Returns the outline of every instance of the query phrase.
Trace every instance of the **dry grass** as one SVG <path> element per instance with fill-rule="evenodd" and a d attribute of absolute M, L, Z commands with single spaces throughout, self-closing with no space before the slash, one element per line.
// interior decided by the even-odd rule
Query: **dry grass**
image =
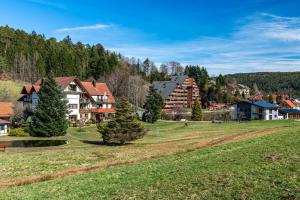
<path fill-rule="evenodd" d="M 168 141 L 166 137 L 162 143 L 150 144 L 141 146 L 135 145 L 130 145 L 122 147 L 118 147 L 119 151 L 113 154 L 116 159 L 108 159 L 99 163 L 93 164 L 87 166 L 81 167 L 80 166 L 76 167 L 69 168 L 59 171 L 55 173 L 47 173 L 43 175 L 11 178 L 5 179 L 0 179 L 0 187 L 8 187 L 15 186 L 24 185 L 56 179 L 68 176 L 72 176 L 98 170 L 125 164 L 141 162 L 147 160 L 161 158 L 162 156 L 178 154 L 194 151 L 204 148 L 239 141 L 272 133 L 288 129 L 288 127 L 277 127 L 273 128 L 267 128 L 255 131 L 244 132 L 240 133 L 223 135 L 217 135 L 216 137 L 208 138 L 203 140 L 199 139 L 199 133 L 195 132 L 192 134 L 187 135 L 183 134 L 179 135 L 176 140 L 171 137 Z M 122 151 L 121 149 L 126 150 Z"/>

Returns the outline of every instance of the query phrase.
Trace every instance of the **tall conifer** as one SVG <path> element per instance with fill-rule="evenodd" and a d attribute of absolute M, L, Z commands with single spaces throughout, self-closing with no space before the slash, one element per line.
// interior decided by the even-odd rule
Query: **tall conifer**
<path fill-rule="evenodd" d="M 192 110 L 192 120 L 195 121 L 201 121 L 203 117 L 202 112 L 201 104 L 198 98 L 197 98 L 194 103 Z"/>
<path fill-rule="evenodd" d="M 144 107 L 145 111 L 142 118 L 143 121 L 152 123 L 156 122 L 159 118 L 161 110 L 164 106 L 164 101 L 161 95 L 155 90 L 153 86 L 151 86 L 149 92 L 148 96 L 146 97 L 146 101 Z"/>
<path fill-rule="evenodd" d="M 67 130 L 68 124 L 66 117 L 67 111 L 67 103 L 64 99 L 64 95 L 60 88 L 57 85 L 53 77 L 53 73 L 49 73 L 49 76 L 43 80 L 38 97 L 39 95 L 39 101 L 35 110 L 30 127 L 30 133 L 32 136 L 43 137 L 60 136 L 65 135 Z"/>

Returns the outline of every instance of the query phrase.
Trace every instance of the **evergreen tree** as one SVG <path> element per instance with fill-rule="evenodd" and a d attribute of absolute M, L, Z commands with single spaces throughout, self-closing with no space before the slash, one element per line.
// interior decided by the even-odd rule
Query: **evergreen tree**
<path fill-rule="evenodd" d="M 143 72 L 145 76 L 148 76 L 150 74 L 151 66 L 151 62 L 147 57 L 144 61 L 142 67 L 143 65 Z"/>
<path fill-rule="evenodd" d="M 201 104 L 198 98 L 197 98 L 194 103 L 192 110 L 192 117 L 191 117 L 193 121 L 201 121 L 203 117 L 202 112 Z"/>
<path fill-rule="evenodd" d="M 145 134 L 146 133 L 144 127 L 138 122 L 137 117 L 133 112 L 133 111 L 129 104 L 126 100 L 122 99 L 119 103 L 114 118 L 106 124 L 103 125 L 101 124 L 98 125 L 98 132 L 102 135 L 103 141 L 104 143 L 109 144 L 124 144 L 127 142 L 142 138 Z"/>
<path fill-rule="evenodd" d="M 144 105 L 145 112 L 143 114 L 142 120 L 146 122 L 152 123 L 156 122 L 159 118 L 161 109 L 164 107 L 164 100 L 160 94 L 155 90 L 153 86 L 151 86 L 147 98 L 146 96 L 146 101 Z"/>
<path fill-rule="evenodd" d="M 268 99 L 269 104 L 270 103 L 274 103 L 273 97 L 272 94 L 269 94 Z"/>
<path fill-rule="evenodd" d="M 64 95 L 60 89 L 57 85 L 51 72 L 48 77 L 44 79 L 40 89 L 39 97 L 39 101 L 33 116 L 32 121 L 30 127 L 30 133 L 32 136 L 43 137 L 60 136 L 65 135 L 67 130 L 68 124 L 66 117 L 67 111 L 67 103 L 64 99 Z"/>
<path fill-rule="evenodd" d="M 218 87 L 226 85 L 225 84 L 225 78 L 221 73 L 216 79 L 216 84 Z"/>

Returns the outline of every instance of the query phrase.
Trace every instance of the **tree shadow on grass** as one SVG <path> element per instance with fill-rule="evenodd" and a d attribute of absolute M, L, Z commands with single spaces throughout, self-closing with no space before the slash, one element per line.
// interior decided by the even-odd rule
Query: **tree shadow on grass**
<path fill-rule="evenodd" d="M 122 144 L 116 143 L 106 143 L 102 141 L 85 140 L 84 140 L 79 140 L 84 143 L 93 145 L 106 146 L 125 146 L 133 144 L 129 142 L 129 143 Z"/>

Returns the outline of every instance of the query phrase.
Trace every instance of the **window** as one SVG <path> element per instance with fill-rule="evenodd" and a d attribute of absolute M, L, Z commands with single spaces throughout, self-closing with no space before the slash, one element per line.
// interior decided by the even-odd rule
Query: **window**
<path fill-rule="evenodd" d="M 72 91 L 76 91 L 76 85 L 74 84 L 70 84 L 69 86 L 69 90 Z"/>
<path fill-rule="evenodd" d="M 77 116 L 75 115 L 70 115 L 69 118 L 70 121 L 75 122 L 77 120 Z"/>
<path fill-rule="evenodd" d="M 76 104 L 69 104 L 69 109 L 77 109 L 78 107 L 78 105 Z"/>
<path fill-rule="evenodd" d="M 4 125 L 0 125 L 0 131 L 3 131 L 4 129 Z"/>

